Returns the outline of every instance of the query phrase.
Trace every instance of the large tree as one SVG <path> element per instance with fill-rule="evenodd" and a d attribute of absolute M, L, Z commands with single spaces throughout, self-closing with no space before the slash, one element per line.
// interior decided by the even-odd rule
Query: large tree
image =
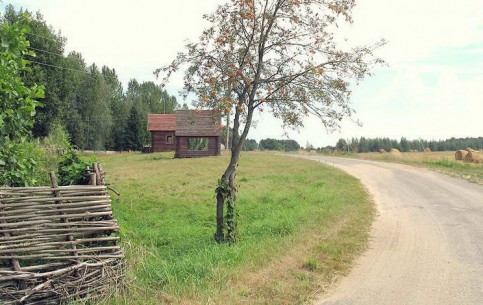
<path fill-rule="evenodd" d="M 234 111 L 231 159 L 216 188 L 217 198 L 217 227 L 215 238 L 218 242 L 236 240 L 235 201 L 235 176 L 241 149 L 252 125 L 254 112 L 268 110 L 283 121 L 283 126 L 297 128 L 303 125 L 303 118 L 311 114 L 319 118 L 328 131 L 337 129 L 342 118 L 352 116 L 353 110 L 349 103 L 351 82 L 358 82 L 368 75 L 371 67 L 383 61 L 373 56 L 373 50 L 382 44 L 344 49 L 336 43 L 334 32 L 340 22 L 352 22 L 351 11 L 355 4 L 353 0 L 231 0 L 204 18 L 212 25 L 201 34 L 198 42 L 188 44 L 185 52 L 179 54 L 171 64 L 157 70 L 167 82 L 170 75 L 184 64 L 188 65 L 184 78 L 184 95 L 195 94 L 199 97 L 196 107 L 216 109 L 222 114 Z M 225 223 L 223 210 L 226 202 L 227 208 Z"/>
<path fill-rule="evenodd" d="M 58 67 L 62 66 L 64 47 L 66 40 L 60 33 L 56 33 L 52 27 L 47 24 L 43 17 L 39 12 L 35 14 L 28 12 L 16 11 L 12 5 L 7 5 L 5 11 L 5 22 L 11 24 L 18 22 L 27 23 L 23 15 L 27 15 L 29 18 L 28 25 L 30 29 L 26 36 L 29 41 L 28 49 L 36 53 L 35 57 L 26 56 L 31 63 L 30 66 L 31 72 L 22 75 L 23 80 L 27 86 L 31 86 L 35 84 L 42 84 L 45 88 L 45 96 L 40 100 L 44 106 L 38 109 L 34 119 L 34 123 L 32 131 L 35 137 L 43 137 L 48 135 L 51 125 L 59 121 L 62 117 L 62 111 L 66 106 L 66 102 L 63 98 L 64 91 L 63 85 L 66 81 L 63 69 Z"/>

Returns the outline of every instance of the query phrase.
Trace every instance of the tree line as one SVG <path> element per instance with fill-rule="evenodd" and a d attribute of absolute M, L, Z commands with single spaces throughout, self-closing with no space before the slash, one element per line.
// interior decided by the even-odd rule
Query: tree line
<path fill-rule="evenodd" d="M 427 140 L 421 139 L 413 140 L 409 140 L 403 137 L 399 140 L 387 138 L 368 138 L 363 137 L 359 138 L 353 138 L 349 140 L 339 139 L 334 147 L 330 146 L 318 149 L 328 151 L 332 150 L 363 153 L 368 152 L 377 152 L 381 149 L 388 151 L 394 148 L 403 152 L 418 151 L 424 151 L 424 149 L 428 148 L 432 151 L 452 151 L 469 148 L 478 150 L 483 149 L 483 137 L 474 138 L 470 137 L 464 138 L 452 138 L 444 140 Z"/>
<path fill-rule="evenodd" d="M 301 147 L 297 141 L 289 139 L 280 139 L 266 138 L 259 141 L 258 143 L 255 139 L 246 139 L 241 148 L 242 152 L 243 151 L 267 150 L 272 151 L 298 151 Z M 221 143 L 225 146 L 226 140 L 226 129 L 221 135 Z M 230 139 L 233 135 L 233 131 L 231 127 L 229 130 Z"/>
<path fill-rule="evenodd" d="M 125 91 L 115 70 L 105 66 L 100 67 L 95 64 L 87 65 L 81 53 L 73 51 L 64 56 L 66 38 L 47 24 L 40 13 L 33 14 L 27 11 L 17 11 L 9 4 L 0 20 L 0 24 L 28 23 L 30 30 L 26 35 L 29 53 L 25 57 L 29 62 L 29 71 L 22 73 L 21 79 L 28 88 L 36 84 L 45 86 L 45 96 L 37 100 L 43 104 L 37 108 L 33 124 L 30 128 L 34 138 L 44 138 L 60 125 L 68 133 L 71 143 L 80 149 L 99 150 L 138 150 L 151 141 L 147 127 L 147 113 L 173 113 L 178 106 L 176 98 L 170 95 L 158 85 L 152 82 L 139 82 L 134 79 L 130 80 Z M 28 20 L 22 17 L 25 13 L 29 16 Z"/>

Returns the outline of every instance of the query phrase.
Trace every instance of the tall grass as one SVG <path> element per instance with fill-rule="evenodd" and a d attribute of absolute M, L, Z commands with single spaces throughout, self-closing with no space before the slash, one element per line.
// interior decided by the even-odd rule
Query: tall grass
<path fill-rule="evenodd" d="M 112 187 L 121 192 L 121 196 L 113 204 L 115 215 L 120 223 L 122 238 L 127 250 L 127 290 L 112 300 L 111 304 L 237 304 L 241 303 L 262 304 L 296 304 L 307 300 L 312 292 L 322 288 L 349 269 L 352 259 L 364 248 L 373 213 L 372 203 L 358 181 L 340 171 L 313 162 L 263 153 L 247 153 L 242 156 L 238 176 L 239 186 L 238 201 L 241 241 L 234 245 L 220 245 L 215 243 L 213 236 L 215 228 L 215 188 L 217 180 L 228 162 L 228 156 L 194 159 L 170 159 L 170 154 L 153 154 L 147 155 L 130 153 L 97 157 L 103 164 Z"/>

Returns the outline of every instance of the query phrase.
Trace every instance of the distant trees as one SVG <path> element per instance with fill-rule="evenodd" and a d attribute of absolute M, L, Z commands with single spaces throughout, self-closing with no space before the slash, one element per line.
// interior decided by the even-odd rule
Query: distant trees
<path fill-rule="evenodd" d="M 336 149 L 339 151 L 347 151 L 347 147 L 348 145 L 346 140 L 341 138 L 341 140 L 340 138 L 336 144 Z"/>
<path fill-rule="evenodd" d="M 265 150 L 286 151 L 295 151 L 300 149 L 300 147 L 299 143 L 294 140 L 289 140 L 285 139 L 281 140 L 269 138 L 261 140 L 260 139 L 259 148 L 261 150 Z"/>
<path fill-rule="evenodd" d="M 54 126 L 60 125 L 67 131 L 72 144 L 81 149 L 94 149 L 98 150 L 111 149 L 119 150 L 139 148 L 151 141 L 147 129 L 147 113 L 173 113 L 178 106 L 175 97 L 171 96 L 159 86 L 152 82 L 139 83 L 131 79 L 125 92 L 115 70 L 106 66 L 100 67 L 94 64 L 88 66 L 80 53 L 74 51 L 64 56 L 64 51 L 66 39 L 52 29 L 46 22 L 40 13 L 18 12 L 9 4 L 0 20 L 0 25 L 11 25 L 17 23 L 21 25 L 28 25 L 32 29 L 25 35 L 28 41 L 26 59 L 30 60 L 29 71 L 21 74 L 22 81 L 28 87 L 38 84 L 45 86 L 45 96 L 38 100 L 44 105 L 35 112 L 32 125 L 29 129 L 35 137 L 46 137 Z M 129 137 L 133 133 L 128 129 L 133 125 L 137 126 L 138 142 L 134 145 Z M 24 13 L 32 20 L 23 18 Z M 131 115 L 135 108 L 136 116 Z M 129 121 L 136 117 L 136 122 Z"/>
<path fill-rule="evenodd" d="M 257 150 L 259 146 L 256 140 L 252 139 L 246 139 L 246 140 L 242 148 L 243 151 L 252 151 Z"/>
<path fill-rule="evenodd" d="M 139 114 L 137 109 L 134 105 L 131 109 L 129 117 L 127 124 L 127 129 L 126 129 L 124 145 L 125 149 L 130 150 L 140 150 L 143 145 L 143 141 L 142 119 Z"/>
<path fill-rule="evenodd" d="M 388 151 L 394 148 L 404 152 L 415 151 L 422 151 L 426 148 L 429 148 L 433 151 L 450 151 L 469 148 L 468 147 L 475 149 L 483 149 L 483 137 L 473 138 L 452 138 L 444 140 L 432 140 L 430 141 L 421 139 L 408 141 L 404 136 L 399 141 L 394 139 L 386 138 L 368 138 L 362 137 L 358 139 L 356 138 L 351 139 L 349 143 L 343 139 L 339 139 L 335 148 L 340 151 L 347 151 L 347 145 L 350 146 L 349 151 L 362 153 L 369 152 L 377 152 L 381 149 Z"/>

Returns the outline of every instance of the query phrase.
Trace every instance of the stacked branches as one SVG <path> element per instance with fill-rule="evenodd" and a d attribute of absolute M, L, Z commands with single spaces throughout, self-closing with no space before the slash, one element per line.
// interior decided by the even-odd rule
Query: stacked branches
<path fill-rule="evenodd" d="M 106 186 L 64 186 L 60 187 L 0 188 L 0 304 L 57 304 L 75 299 L 98 298 L 107 294 L 117 285 L 122 275 L 123 252 L 119 244 L 118 225 L 112 214 L 110 199 Z"/>

